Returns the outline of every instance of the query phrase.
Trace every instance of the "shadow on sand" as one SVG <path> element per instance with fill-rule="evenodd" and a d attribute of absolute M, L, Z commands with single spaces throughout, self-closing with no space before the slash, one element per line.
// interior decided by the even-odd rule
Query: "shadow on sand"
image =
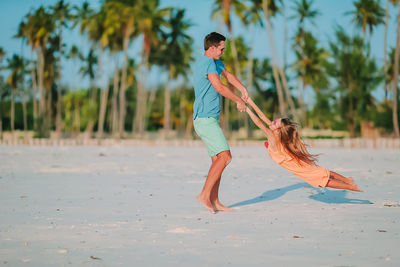
<path fill-rule="evenodd" d="M 333 190 L 318 188 L 313 188 L 306 183 L 299 183 L 295 184 L 281 188 L 266 191 L 259 196 L 250 199 L 235 203 L 229 206 L 230 208 L 254 204 L 261 202 L 270 201 L 279 198 L 289 191 L 297 190 L 297 189 L 306 187 L 311 188 L 317 192 L 317 193 L 309 196 L 309 198 L 318 201 L 331 204 L 374 204 L 368 200 L 354 199 L 350 198 L 346 198 L 347 190 L 341 190 L 331 189 Z"/>

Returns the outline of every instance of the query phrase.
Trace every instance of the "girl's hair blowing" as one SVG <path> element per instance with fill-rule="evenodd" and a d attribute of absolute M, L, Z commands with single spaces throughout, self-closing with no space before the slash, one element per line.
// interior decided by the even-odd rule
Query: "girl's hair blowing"
<path fill-rule="evenodd" d="M 300 164 L 303 162 L 310 164 L 315 163 L 317 159 L 317 155 L 310 154 L 307 150 L 306 146 L 301 140 L 297 130 L 297 123 L 291 122 L 289 118 L 282 118 L 281 120 L 280 135 L 280 139 L 286 151 Z"/>

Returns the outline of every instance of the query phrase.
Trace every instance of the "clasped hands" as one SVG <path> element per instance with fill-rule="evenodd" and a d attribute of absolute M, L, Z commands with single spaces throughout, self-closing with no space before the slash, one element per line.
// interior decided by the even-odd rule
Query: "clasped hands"
<path fill-rule="evenodd" d="M 243 90 L 245 91 L 243 93 L 242 91 L 241 100 L 237 102 L 237 109 L 241 112 L 245 112 L 246 110 L 246 104 L 249 98 L 249 96 L 247 90 Z"/>

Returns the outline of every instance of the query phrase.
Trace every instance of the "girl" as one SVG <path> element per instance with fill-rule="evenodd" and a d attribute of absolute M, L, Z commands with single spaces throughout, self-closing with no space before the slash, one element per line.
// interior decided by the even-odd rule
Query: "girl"
<path fill-rule="evenodd" d="M 247 102 L 256 112 L 258 117 L 247 107 L 246 111 L 257 126 L 265 133 L 268 140 L 265 145 L 271 158 L 280 165 L 314 187 L 328 187 L 363 192 L 354 182 L 352 177 L 344 177 L 339 174 L 316 165 L 316 156 L 309 153 L 300 138 L 296 128 L 296 124 L 292 122 L 287 118 L 279 118 L 271 122 L 254 103 L 249 97 Z M 264 121 L 269 127 L 267 128 L 262 121 Z"/>

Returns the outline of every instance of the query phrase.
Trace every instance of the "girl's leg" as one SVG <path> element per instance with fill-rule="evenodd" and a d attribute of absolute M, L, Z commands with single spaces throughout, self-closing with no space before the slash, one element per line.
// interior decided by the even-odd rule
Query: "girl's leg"
<path fill-rule="evenodd" d="M 343 182 L 339 182 L 334 180 L 329 180 L 326 186 L 327 187 L 329 187 L 339 189 L 344 189 L 354 191 L 362 192 L 364 191 L 359 188 L 358 188 L 357 184 L 353 183 L 352 184 L 348 184 Z"/>
<path fill-rule="evenodd" d="M 333 179 L 334 179 L 342 182 L 347 184 L 351 184 L 355 182 L 354 181 L 352 177 L 345 177 L 335 172 L 331 171 L 330 172 L 330 177 L 328 178 Z"/>

